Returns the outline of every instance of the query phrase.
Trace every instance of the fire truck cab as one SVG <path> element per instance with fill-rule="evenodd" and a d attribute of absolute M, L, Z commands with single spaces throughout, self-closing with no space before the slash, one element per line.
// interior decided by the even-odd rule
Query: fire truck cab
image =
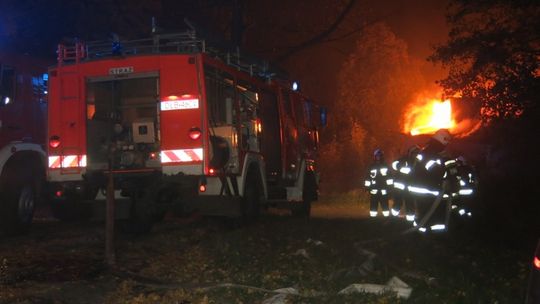
<path fill-rule="evenodd" d="M 295 215 L 309 216 L 311 201 L 317 199 L 318 183 L 316 164 L 319 129 L 325 122 L 325 111 L 299 92 L 292 90 L 290 82 L 275 75 L 268 65 L 244 60 L 238 52 L 226 52 L 210 47 L 193 32 L 157 35 L 149 39 L 116 43 L 77 43 L 71 46 L 59 45 L 58 65 L 50 69 L 48 131 L 48 180 L 52 185 L 58 206 L 105 198 L 108 174 L 113 173 L 117 205 L 126 204 L 128 212 L 117 212 L 118 217 L 125 217 L 130 230 L 146 231 L 168 206 L 209 215 L 251 218 L 257 216 L 261 209 L 270 206 L 288 206 Z"/>
<path fill-rule="evenodd" d="M 23 231 L 28 227 L 32 220 L 35 205 L 38 199 L 45 180 L 46 160 L 46 154 L 43 146 L 45 142 L 46 94 L 47 64 L 37 59 L 24 55 L 0 52 L 0 233 L 14 234 Z"/>

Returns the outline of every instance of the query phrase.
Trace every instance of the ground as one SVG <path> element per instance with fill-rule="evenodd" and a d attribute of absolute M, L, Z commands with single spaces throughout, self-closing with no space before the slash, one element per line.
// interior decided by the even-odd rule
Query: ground
<path fill-rule="evenodd" d="M 509 243 L 487 231 L 474 222 L 464 223 L 449 233 L 433 235 L 402 234 L 409 227 L 403 219 L 368 219 L 366 203 L 332 197 L 315 204 L 311 219 L 294 218 L 285 212 L 272 211 L 248 226 L 239 226 L 216 219 L 202 218 L 195 215 L 184 218 L 169 216 L 149 234 L 138 236 L 116 233 L 116 267 L 107 267 L 104 262 L 104 224 L 99 222 L 62 223 L 45 217 L 39 218 L 27 235 L 0 239 L 0 303 L 376 303 L 522 303 L 530 258 L 528 239 Z M 338 294 L 352 284 L 366 283 L 383 285 L 396 276 L 413 290 L 407 300 L 389 292 L 381 295 L 361 293 Z"/>

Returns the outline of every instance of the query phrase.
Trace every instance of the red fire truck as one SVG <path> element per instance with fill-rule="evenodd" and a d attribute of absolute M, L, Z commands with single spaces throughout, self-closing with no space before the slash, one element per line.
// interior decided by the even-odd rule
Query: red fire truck
<path fill-rule="evenodd" d="M 117 217 L 129 217 L 124 223 L 132 230 L 147 231 L 167 206 L 181 206 L 186 211 L 197 211 L 206 215 L 248 218 L 256 217 L 261 209 L 269 206 L 290 207 L 294 215 L 309 216 L 311 202 L 317 199 L 318 187 L 316 157 L 320 127 L 325 123 L 326 111 L 292 88 L 292 83 L 280 77 L 266 64 L 254 59 L 247 60 L 237 52 L 226 52 L 211 47 L 194 32 L 155 35 L 151 38 L 133 41 L 59 45 L 57 66 L 50 69 L 48 131 L 48 179 L 55 193 L 57 207 L 80 204 L 89 200 L 96 201 L 104 198 L 108 173 L 113 172 L 116 204 L 128 206 L 128 212 L 119 211 Z"/>
<path fill-rule="evenodd" d="M 46 106 L 46 87 L 47 75 L 43 74 L 47 69 L 47 64 L 29 56 L 4 53 L 0 52 L 0 199 L 0 233 L 14 233 L 24 231 L 31 222 L 35 205 L 44 181 L 46 166 L 46 154 L 43 148 L 46 138 L 45 130 Z"/>

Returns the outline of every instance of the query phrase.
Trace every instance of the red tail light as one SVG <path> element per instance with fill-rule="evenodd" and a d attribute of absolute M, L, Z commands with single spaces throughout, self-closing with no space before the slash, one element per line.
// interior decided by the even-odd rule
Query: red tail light
<path fill-rule="evenodd" d="M 192 140 L 196 140 L 200 138 L 202 134 L 201 130 L 200 129 L 196 127 L 193 127 L 189 130 L 188 135 Z"/>
<path fill-rule="evenodd" d="M 60 143 L 60 137 L 55 135 L 53 136 L 51 136 L 49 140 L 49 145 L 51 148 L 55 148 L 59 147 Z"/>
<path fill-rule="evenodd" d="M 535 268 L 540 270 L 540 259 L 539 257 L 535 257 L 533 261 L 533 266 L 534 264 Z"/>
<path fill-rule="evenodd" d="M 202 184 L 199 186 L 199 191 L 201 192 L 205 192 L 206 190 L 206 185 Z"/>

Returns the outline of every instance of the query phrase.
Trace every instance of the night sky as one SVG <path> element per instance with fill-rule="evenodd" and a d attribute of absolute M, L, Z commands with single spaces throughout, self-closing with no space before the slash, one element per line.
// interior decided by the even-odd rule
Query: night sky
<path fill-rule="evenodd" d="M 207 17 L 210 10 L 206 8 L 216 4 L 219 9 L 224 11 L 230 8 L 229 1 L 132 1 L 132 5 L 117 5 L 115 1 L 102 0 L 65 2 L 65 1 L 48 1 L 30 0 L 18 1 L 4 0 L 0 8 L 0 46 L 47 57 L 51 54 L 56 44 L 64 38 L 78 37 L 86 40 L 107 38 L 110 33 L 116 31 L 122 35 L 133 37 L 148 35 L 152 17 L 156 17 L 158 23 L 172 30 L 184 27 L 182 19 L 186 17 L 205 27 L 218 31 L 224 25 L 215 25 L 216 20 Z M 388 24 L 399 38 L 407 42 L 410 55 L 423 61 L 432 51 L 432 46 L 445 41 L 448 29 L 445 20 L 446 1 L 425 0 L 401 1 L 393 0 L 389 1 L 357 1 L 354 5 L 354 10 L 359 11 L 366 20 L 377 19 Z M 319 16 L 332 18 L 333 11 L 325 12 L 323 3 L 332 7 L 333 1 L 297 1 L 305 7 L 313 6 L 312 10 Z M 441 76 L 440 70 L 432 69 L 432 64 L 426 64 L 424 72 L 434 76 Z M 286 0 L 281 7 L 278 0 L 278 5 L 270 5 L 278 11 L 286 9 Z M 266 1 L 253 1 L 255 5 Z M 349 20 L 346 22 L 359 22 L 359 20 Z M 271 15 L 277 12 L 267 12 Z M 254 5 L 250 4 L 248 10 Z M 257 27 L 255 22 L 252 26 Z"/>

